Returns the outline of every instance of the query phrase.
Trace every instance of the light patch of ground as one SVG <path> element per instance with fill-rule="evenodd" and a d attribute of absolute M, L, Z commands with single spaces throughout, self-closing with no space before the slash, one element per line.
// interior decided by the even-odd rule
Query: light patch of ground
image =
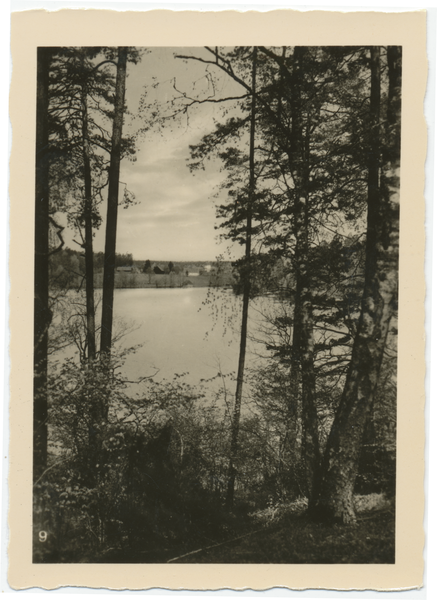
<path fill-rule="evenodd" d="M 373 493 L 366 495 L 355 495 L 354 498 L 355 509 L 357 513 L 361 513 L 366 512 L 386 509 L 391 506 L 391 501 L 383 494 Z"/>

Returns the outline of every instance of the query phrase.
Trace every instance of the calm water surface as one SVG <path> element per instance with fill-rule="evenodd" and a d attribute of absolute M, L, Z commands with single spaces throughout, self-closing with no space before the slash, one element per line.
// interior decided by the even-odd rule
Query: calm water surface
<path fill-rule="evenodd" d="M 128 356 L 125 366 L 125 372 L 128 378 L 137 378 L 156 374 L 155 379 L 170 379 L 175 374 L 187 373 L 185 380 L 194 385 L 202 379 L 212 378 L 220 371 L 225 374 L 231 374 L 237 370 L 239 346 L 239 320 L 241 316 L 241 298 L 237 298 L 228 290 L 219 290 L 214 301 L 206 304 L 208 288 L 178 289 L 124 289 L 115 291 L 114 308 L 114 322 L 122 321 L 134 329 L 123 338 L 122 345 L 126 347 L 137 345 L 141 345 L 135 353 Z M 252 353 L 260 350 L 260 346 L 249 340 L 247 361 L 252 362 L 256 359 Z M 257 318 L 254 312 L 253 319 Z"/>

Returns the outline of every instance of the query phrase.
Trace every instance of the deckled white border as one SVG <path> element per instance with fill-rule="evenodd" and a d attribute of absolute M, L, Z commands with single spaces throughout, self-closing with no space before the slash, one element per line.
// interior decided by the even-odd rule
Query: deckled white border
<path fill-rule="evenodd" d="M 52 8 L 55 3 L 58 9 L 65 6 L 79 7 L 80 6 L 109 7 L 116 10 L 119 9 L 125 10 L 128 8 L 142 9 L 146 4 L 140 2 L 120 3 L 110 3 L 110 5 L 106 2 L 92 2 L 87 3 L 81 2 L 38 2 L 28 1 L 26 2 L 12 2 L 12 10 L 21 10 L 27 8 L 41 7 Z M 428 235 L 432 227 L 431 215 L 429 212 L 430 200 L 432 193 L 432 186 L 431 182 L 433 169 L 428 163 L 427 169 L 427 229 Z M 434 128 L 434 108 L 431 99 L 431 104 L 428 102 L 427 110 L 426 111 L 428 123 L 432 129 L 432 135 Z M 434 81 L 430 82 L 434 90 L 435 85 L 435 43 L 433 48 L 431 43 L 428 43 L 428 46 L 433 52 L 430 65 L 432 75 L 434 75 Z M 346 7 L 344 3 L 340 3 L 335 7 L 341 10 L 355 10 L 360 3 L 354 2 L 348 2 Z M 437 564 L 437 560 L 435 560 L 435 550 L 432 546 L 432 543 L 428 543 L 428 556 L 429 564 Z M 387 3 L 394 5 L 389 7 L 384 7 L 384 10 L 402 10 L 402 4 L 404 4 L 405 8 L 409 8 L 409 3 L 393 3 Z M 265 6 L 263 3 L 254 3 L 250 5 L 242 5 L 242 10 L 254 8 L 258 10 L 263 10 Z M 436 571 L 431 571 L 428 575 L 429 579 L 427 583 L 428 592 L 431 594 L 435 584 L 435 576 L 433 584 L 432 575 Z M 432 484 L 428 486 L 429 499 L 431 507 L 437 505 L 433 500 L 433 494 L 436 494 Z M 427 247 L 427 276 L 429 282 L 430 272 L 429 262 L 432 255 L 432 247 Z M 2 559 L 2 586 L 1 588 L 3 592 L 9 587 L 4 579 L 5 561 Z M 303 9 L 314 8 L 331 8 L 327 2 L 323 3 L 319 3 L 318 7 L 301 7 L 297 4 L 292 6 L 295 8 L 299 8 Z M 435 527 L 435 519 L 432 512 L 429 516 L 429 531 L 431 534 Z M 431 463 L 431 468 L 435 470 L 427 475 L 428 482 L 436 481 L 435 467 Z M 204 3 L 194 2 L 190 5 L 184 4 L 182 8 L 190 8 L 194 6 L 199 9 L 205 6 Z M 436 397 L 431 386 L 433 382 L 430 382 L 428 377 L 427 387 L 428 397 L 430 397 L 430 390 L 431 392 L 431 397 Z M 165 6 L 165 8 L 173 8 L 177 9 L 183 4 L 176 2 Z M 431 31 L 431 36 L 434 42 L 435 40 L 435 10 L 434 12 L 433 19 L 434 23 L 434 27 Z M 220 5 L 232 6 L 235 8 L 240 9 L 240 5 L 227 2 Z M 365 598 L 376 597 L 386 597 L 386 594 L 378 593 L 375 597 L 372 593 L 372 596 L 366 594 Z M 287 6 L 287 3 L 276 3 L 274 6 L 270 4 L 269 9 L 281 6 Z M 2 270 L 6 266 L 1 262 L 0 269 L 0 282 L 5 279 L 2 276 Z M 423 597 L 423 590 L 419 592 L 414 592 L 414 598 Z M 3 24 L 7 23 L 7 10 L 3 11 L 3 4 L 2 6 L 2 12 L 6 12 L 6 17 L 2 19 Z M 405 592 L 400 596 L 404 598 L 410 596 L 410 592 Z M 433 451 L 432 444 L 430 445 L 431 455 L 435 457 L 435 448 Z M 431 328 L 431 324 L 428 317 L 427 331 L 429 332 Z M 431 300 L 428 293 L 427 301 L 427 305 L 431 306 Z M 4 327 L 1 322 L 1 316 L 0 318 L 0 332 L 3 332 Z M 327 592 L 323 597 L 334 597 L 331 593 Z M 428 346 L 427 350 L 428 362 L 430 359 L 430 351 Z M 298 596 L 310 597 L 305 593 L 298 593 Z M 430 140 L 430 144 L 434 145 L 434 135 Z M 341 597 L 354 597 L 347 594 L 342 594 Z M 361 7 L 362 10 L 372 10 L 368 7 Z M 7 39 L 7 35 L 2 36 L 3 42 Z M 216 6 L 210 4 L 207 8 L 209 9 Z M 157 4 L 152 5 L 148 4 L 149 7 L 157 7 Z M 2 224 L 6 222 L 6 218 L 2 218 Z M 1 302 L 2 300 L 0 295 L 0 311 L 2 307 Z M 8 139 L 4 134 L 2 137 L 3 140 Z M 5 545 L 3 536 L 2 550 Z M 392 592 L 389 597 L 393 598 L 395 597 Z M 3 152 L 7 156 L 8 151 L 7 150 Z M 0 239 L 6 237 L 1 236 L 1 229 L 0 232 Z M 5 510 L 3 507 L 3 518 L 5 514 Z M 318 592 L 316 597 L 322 597 Z M 431 417 L 435 418 L 431 410 Z M 426 409 L 429 413 L 429 404 Z M 361 593 L 358 597 L 364 597 Z M 0 365 L 1 363 L 1 352 L 0 354 Z M 427 430 L 429 431 L 429 420 Z M 421 7 L 414 7 L 416 10 Z M 272 593 L 266 592 L 269 596 Z M 431 157 L 428 156 L 428 162 Z M 6 30 L 8 28 L 3 25 Z M 291 596 L 289 592 L 287 596 Z M 82 593 L 80 597 L 84 597 Z M 6 163 L 3 160 L 3 165 Z M 4 552 L 2 557 L 4 559 Z M 164 5 L 158 5 L 162 7 Z"/>

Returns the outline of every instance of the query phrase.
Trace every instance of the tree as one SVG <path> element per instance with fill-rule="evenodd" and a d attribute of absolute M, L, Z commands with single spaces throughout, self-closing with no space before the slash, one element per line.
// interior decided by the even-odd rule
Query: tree
<path fill-rule="evenodd" d="M 291 131 L 287 142 L 286 151 L 289 163 L 289 171 L 292 175 L 294 187 L 289 191 L 292 201 L 294 215 L 294 236 L 295 240 L 294 263 L 296 286 L 293 326 L 293 340 L 291 352 L 292 362 L 291 375 L 296 396 L 297 398 L 297 376 L 300 365 L 302 384 L 303 454 L 306 471 L 306 493 L 310 497 L 318 476 L 320 456 L 318 433 L 318 420 L 315 402 L 314 343 L 312 295 L 309 277 L 309 208 L 310 198 L 309 187 L 310 165 L 310 144 L 308 128 L 304 134 L 304 120 L 310 111 L 305 112 L 304 95 L 304 77 L 307 49 L 303 47 L 295 47 L 290 81 L 290 94 L 292 99 L 290 108 L 291 124 Z M 285 51 L 282 56 L 285 60 Z"/>
<path fill-rule="evenodd" d="M 58 209 L 67 212 L 69 222 L 79 230 L 83 242 L 79 244 L 85 251 L 85 272 L 89 355 L 91 359 L 96 355 L 93 288 L 93 229 L 99 226 L 101 221 L 98 205 L 102 199 L 102 190 L 109 185 L 108 195 L 113 199 L 115 190 L 118 206 L 118 183 L 111 182 L 110 173 L 117 169 L 115 162 L 118 153 L 118 172 L 120 158 L 134 153 L 133 137 L 121 138 L 124 109 L 124 95 L 118 110 L 122 115 L 118 117 L 113 103 L 121 100 L 112 92 L 114 81 L 108 65 L 116 66 L 116 48 L 57 48 L 58 59 L 52 71 L 52 97 L 50 110 L 53 132 L 53 143 L 61 159 L 53 176 L 53 183 L 58 193 Z M 106 153 L 111 154 L 111 138 L 105 127 L 108 121 L 117 122 L 115 147 L 112 148 L 112 157 L 108 164 Z M 127 207 L 134 201 L 133 195 L 125 188 L 122 204 Z M 126 49 L 126 54 L 133 63 L 139 61 L 139 51 Z M 107 315 L 108 293 L 106 288 L 103 314 Z M 113 272 L 115 247 L 110 261 Z M 113 216 L 114 201 L 109 214 Z M 113 223 L 110 218 L 110 232 Z M 124 70 L 124 80 L 126 73 L 126 64 Z M 104 328 L 104 335 L 109 333 Z"/>
<path fill-rule="evenodd" d="M 95 359 L 96 351 L 95 326 L 94 285 L 93 239 L 93 207 L 91 170 L 90 143 L 88 127 L 88 109 L 87 105 L 88 85 L 88 77 L 84 74 L 81 93 L 82 115 L 83 160 L 84 176 L 84 202 L 85 242 L 86 290 L 87 340 L 88 350 L 88 358 L 91 362 Z M 83 68 L 85 72 L 85 55 L 82 59 Z"/>
<path fill-rule="evenodd" d="M 96 355 L 96 333 L 95 328 L 93 232 L 100 224 L 99 205 L 103 188 L 107 185 L 107 163 L 106 154 L 109 150 L 109 135 L 105 129 L 110 113 L 112 101 L 110 91 L 113 86 L 113 78 L 107 68 L 109 61 L 104 58 L 105 49 L 100 48 L 57 48 L 50 75 L 50 96 L 49 113 L 51 129 L 51 144 L 56 158 L 51 169 L 52 210 L 66 212 L 69 224 L 80 234 L 81 242 L 77 242 L 84 251 L 85 265 L 84 275 L 85 287 L 87 358 L 93 361 Z"/>
<path fill-rule="evenodd" d="M 42 261 L 48 261 L 48 251 L 49 223 L 55 227 L 59 238 L 61 229 L 51 215 L 59 210 L 67 213 L 68 223 L 78 229 L 82 239 L 81 248 L 85 249 L 85 269 L 78 262 L 78 256 L 73 257 L 79 265 L 74 274 L 86 282 L 85 310 L 80 302 L 80 314 L 75 310 L 71 321 L 76 329 L 82 327 L 84 332 L 72 335 L 80 350 L 81 367 L 86 371 L 90 367 L 83 362 L 87 360 L 92 363 L 96 355 L 94 312 L 94 287 L 93 276 L 94 260 L 92 243 L 93 229 L 100 224 L 98 205 L 102 190 L 107 184 L 105 152 L 109 149 L 109 138 L 104 128 L 105 120 L 112 117 L 112 78 L 102 66 L 113 62 L 113 50 L 106 48 L 56 48 L 47 53 L 51 60 L 45 61 L 43 73 L 39 73 L 39 84 L 46 97 L 44 103 L 39 102 L 38 110 L 41 114 L 42 129 L 46 140 L 42 148 L 37 147 L 37 162 L 42 161 L 37 175 L 36 190 L 37 197 L 43 197 L 42 188 L 47 187 L 43 203 L 37 203 L 36 236 L 36 295 L 42 315 L 41 305 L 48 300 L 48 283 Z M 40 449 L 35 448 L 35 461 L 40 461 L 39 477 L 47 460 L 47 396 L 46 390 L 47 371 L 47 330 L 50 320 L 46 317 L 45 332 L 40 338 L 42 343 L 35 350 L 35 359 L 41 366 L 42 378 L 35 378 L 35 402 L 38 409 L 34 415 L 43 423 L 39 427 L 41 440 Z M 102 415 L 100 402 L 90 393 L 83 396 L 83 403 L 89 403 L 93 421 L 87 424 L 90 443 L 95 455 L 99 448 L 98 423 Z M 132 145 L 129 140 L 121 140 L 121 130 L 118 142 L 119 154 L 132 152 Z M 58 302 L 60 294 L 58 277 L 56 294 Z M 125 203 L 129 203 L 130 197 L 125 195 Z M 132 256 L 127 254 L 127 259 L 132 262 Z M 102 364 L 107 368 L 107 363 L 103 359 Z M 59 341 L 66 342 L 66 336 Z M 44 243 L 48 249 L 43 251 Z M 62 245 L 53 251 L 59 251 Z M 46 358 L 41 360 L 44 353 Z"/>
<path fill-rule="evenodd" d="M 328 440 L 324 458 L 322 474 L 311 515 L 324 520 L 339 520 L 346 523 L 356 521 L 352 496 L 357 472 L 359 456 L 366 424 L 370 413 L 377 383 L 391 319 L 396 310 L 397 298 L 399 231 L 400 118 L 401 98 L 401 47 L 391 47 L 387 48 L 388 90 L 385 143 L 381 140 L 380 112 L 381 108 L 381 79 L 380 47 L 371 47 L 370 52 L 370 65 L 371 87 L 369 111 L 370 115 L 368 173 L 368 201 L 365 282 L 358 328 L 343 394 Z"/>
<path fill-rule="evenodd" d="M 49 72 L 51 56 L 51 48 L 38 48 L 37 55 L 37 103 L 36 116 L 37 120 L 36 137 L 36 175 L 35 198 L 35 289 L 34 312 L 34 404 L 33 427 L 33 477 L 35 482 L 40 476 L 47 466 L 47 368 L 48 330 L 52 316 L 49 306 L 49 150 L 48 106 L 49 100 Z"/>
<path fill-rule="evenodd" d="M 119 47 L 118 52 L 117 72 L 115 94 L 113 127 L 108 184 L 108 201 L 105 242 L 105 260 L 103 282 L 101 339 L 100 354 L 109 354 L 112 341 L 113 303 L 115 272 L 115 261 L 119 181 L 123 121 L 126 78 L 126 66 L 128 49 L 124 47 Z"/>
<path fill-rule="evenodd" d="M 252 53 L 252 98 L 250 119 L 249 178 L 248 192 L 245 210 L 246 214 L 245 247 L 244 265 L 246 270 L 244 280 L 240 340 L 236 390 L 231 430 L 231 439 L 226 502 L 229 508 L 233 505 L 235 482 L 235 463 L 237 456 L 241 409 L 246 353 L 248 317 L 249 304 L 251 289 L 250 265 L 251 257 L 252 213 L 252 207 L 255 191 L 255 134 L 256 112 L 256 97 L 255 93 L 256 87 L 257 49 L 255 46 Z"/>
<path fill-rule="evenodd" d="M 148 274 L 148 280 L 149 284 L 151 283 L 152 267 L 151 261 L 150 260 L 146 260 L 146 261 L 143 268 L 143 272 L 147 274 Z"/>
<path fill-rule="evenodd" d="M 290 264 L 289 298 L 292 308 L 292 344 L 288 349 L 291 378 L 294 382 L 290 396 L 290 418 L 301 404 L 299 418 L 304 424 L 302 455 L 307 471 L 307 495 L 317 497 L 315 486 L 320 461 L 319 436 L 322 428 L 319 422 L 316 402 L 326 389 L 325 380 L 316 377 L 322 370 L 315 363 L 316 352 L 325 354 L 325 374 L 337 370 L 342 383 L 345 363 L 351 358 L 351 342 L 357 335 L 354 311 L 356 291 L 363 287 L 360 281 L 353 291 L 353 303 L 348 296 L 353 286 L 336 285 L 334 293 L 328 281 L 322 290 L 317 282 L 320 272 L 311 269 L 322 266 L 323 245 L 335 251 L 335 242 L 343 246 L 346 253 L 357 244 L 364 230 L 362 226 L 365 205 L 366 187 L 362 172 L 368 165 L 370 173 L 368 133 L 373 131 L 366 109 L 366 98 L 369 88 L 364 48 L 297 48 L 280 50 L 260 47 L 259 79 L 262 83 L 255 92 L 246 80 L 248 71 L 247 48 L 237 48 L 230 51 L 217 48 L 205 48 L 213 57 L 209 60 L 203 56 L 182 56 L 178 58 L 197 60 L 208 65 L 208 79 L 214 69 L 221 70 L 245 89 L 246 93 L 238 98 L 242 110 L 218 125 L 213 133 L 206 135 L 199 144 L 191 148 L 194 165 L 202 166 L 204 159 L 213 153 L 218 154 L 227 170 L 244 168 L 244 156 L 239 148 L 248 117 L 244 111 L 248 96 L 257 95 L 257 130 L 260 134 L 257 190 L 261 190 L 252 206 L 252 239 L 267 257 L 275 261 L 282 255 Z M 245 243 L 245 213 L 240 194 L 241 175 L 229 178 L 225 184 L 231 202 L 218 208 L 227 239 Z M 238 97 L 190 98 L 187 94 L 180 94 L 181 108 L 175 114 L 184 113 L 197 103 L 233 101 Z M 324 337 L 325 343 L 314 342 L 315 313 L 319 332 L 339 323 L 339 329 Z M 260 255 L 255 259 L 257 281 L 267 282 L 261 270 L 269 263 Z M 343 357 L 329 354 L 341 345 L 344 349 Z M 354 278 L 350 268 L 342 273 L 348 278 Z M 330 406 L 331 414 L 337 407 L 337 401 Z M 339 298 L 336 294 L 345 292 L 345 298 Z"/>
<path fill-rule="evenodd" d="M 305 422 L 303 456 L 307 471 L 307 488 L 310 495 L 317 475 L 320 459 L 317 416 L 315 404 L 314 343 L 312 308 L 312 291 L 309 285 L 309 226 L 312 200 L 309 183 L 311 170 L 310 141 L 314 129 L 313 120 L 317 122 L 320 100 L 314 91 L 323 84 L 318 81 L 321 71 L 318 48 L 311 53 L 307 48 L 297 47 L 289 57 L 285 47 L 280 55 L 261 46 L 263 56 L 263 87 L 257 92 L 237 74 L 236 67 L 244 72 L 244 49 L 239 49 L 225 57 L 215 49 L 216 64 L 230 76 L 258 99 L 257 117 L 266 150 L 259 168 L 266 193 L 259 195 L 252 214 L 258 223 L 251 228 L 263 246 L 273 248 L 280 236 L 283 248 L 292 233 L 294 245 L 290 255 L 293 262 L 296 285 L 293 301 L 295 305 L 291 369 L 290 375 L 294 382 L 294 392 L 290 398 L 290 422 L 294 420 L 300 384 L 302 389 L 302 415 Z M 202 143 L 192 149 L 192 155 L 197 161 L 231 138 L 237 139 L 247 120 L 233 117 L 224 124 L 218 124 L 215 133 L 203 138 Z M 238 192 L 230 186 L 234 183 L 230 181 L 226 185 L 236 202 L 218 207 L 218 216 L 227 219 L 220 225 L 228 231 L 228 236 L 235 241 L 245 241 L 244 204 L 237 196 Z M 227 166 L 237 164 L 241 158 L 235 148 L 228 148 L 219 154 Z M 285 193 L 279 194 L 272 189 L 281 178 L 286 189 Z M 272 59 L 278 75 L 277 81 L 271 81 Z M 253 270 L 268 263 L 259 257 Z M 282 218 L 287 229 L 278 234 Z M 277 260 L 279 250 L 275 249 L 272 255 L 273 260 Z"/>

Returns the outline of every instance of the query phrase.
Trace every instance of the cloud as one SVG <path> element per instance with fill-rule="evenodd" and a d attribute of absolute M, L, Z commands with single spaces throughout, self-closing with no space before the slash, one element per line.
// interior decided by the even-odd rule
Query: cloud
<path fill-rule="evenodd" d="M 221 112 L 221 107 L 205 104 L 190 112 L 188 116 L 158 131 L 151 129 L 137 139 L 137 153 L 133 162 L 126 160 L 122 161 L 120 179 L 135 196 L 137 203 L 126 210 L 119 209 L 117 237 L 117 252 L 132 253 L 136 260 L 150 258 L 156 260 L 212 260 L 224 249 L 216 244 L 217 233 L 214 228 L 216 223 L 214 198 L 225 175 L 220 170 L 220 163 L 215 160 L 208 161 L 205 171 L 190 173 L 187 163 L 190 156 L 189 146 L 197 144 L 214 126 L 213 118 Z M 155 102 L 161 106 L 170 99 L 174 91 L 173 85 L 175 81 L 178 89 L 192 93 L 205 92 L 208 84 L 203 65 L 190 61 L 186 64 L 174 58 L 175 48 L 153 48 L 138 65 L 129 67 L 126 98 L 130 112 L 134 115 L 126 130 L 131 133 L 146 125 L 150 114 L 138 112 L 141 96 L 147 91 L 147 102 Z M 96 251 L 104 250 L 105 222 L 96 234 L 94 247 Z M 184 49 L 184 54 L 199 53 L 202 49 Z M 105 220 L 106 206 L 102 205 L 102 215 Z M 225 193 L 221 192 L 220 200 L 225 200 Z M 154 81 L 160 81 L 161 85 L 154 87 Z M 224 80 L 223 89 L 228 84 Z"/>

